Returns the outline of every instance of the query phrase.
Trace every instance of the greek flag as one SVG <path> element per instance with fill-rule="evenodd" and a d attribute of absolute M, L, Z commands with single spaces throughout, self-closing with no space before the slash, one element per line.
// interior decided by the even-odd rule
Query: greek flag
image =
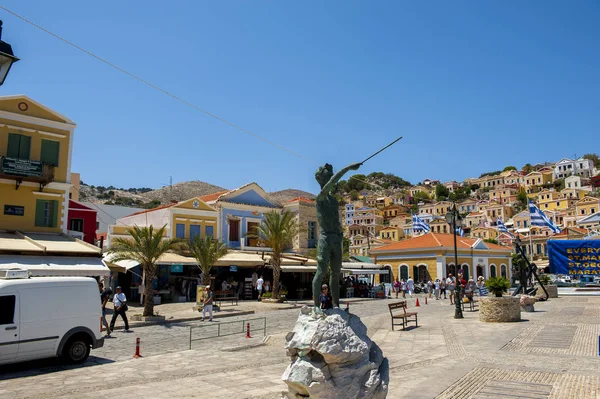
<path fill-rule="evenodd" d="M 456 228 L 456 233 L 462 237 L 464 236 L 464 231 L 461 226 L 460 226 Z"/>
<path fill-rule="evenodd" d="M 512 237 L 514 237 L 514 235 L 509 231 L 500 218 L 498 218 L 497 221 L 497 229 L 499 233 L 506 233 L 510 235 Z"/>
<path fill-rule="evenodd" d="M 531 223 L 530 221 L 531 226 L 543 227 L 547 227 L 551 229 L 554 234 L 561 233 L 561 229 L 554 225 L 551 221 L 533 202 L 529 201 L 529 208 Z"/>
<path fill-rule="evenodd" d="M 418 217 L 417 215 L 413 214 L 412 218 L 413 220 L 413 229 L 415 232 L 419 231 L 423 231 L 424 233 L 428 233 L 430 232 L 430 228 L 427 223 Z"/>

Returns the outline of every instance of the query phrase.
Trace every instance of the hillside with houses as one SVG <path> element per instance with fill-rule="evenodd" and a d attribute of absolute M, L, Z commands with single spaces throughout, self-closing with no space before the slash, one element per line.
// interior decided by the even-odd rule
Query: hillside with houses
<path fill-rule="evenodd" d="M 375 179 L 382 176 L 360 176 L 359 180 L 343 182 L 339 193 L 344 203 L 342 212 L 347 236 L 351 240 L 350 253 L 357 256 L 367 256 L 374 249 L 413 237 L 422 235 L 425 231 L 414 229 L 413 214 L 423 221 L 433 233 L 452 234 L 452 230 L 445 217 L 455 203 L 461 218 L 461 233 L 466 237 L 483 240 L 490 243 L 508 246 L 517 238 L 524 242 L 527 253 L 535 258 L 546 258 L 548 237 L 571 239 L 582 238 L 597 235 L 600 224 L 600 182 L 598 157 L 594 154 L 589 154 L 581 158 L 575 159 L 564 158 L 557 162 L 537 165 L 527 164 L 519 170 L 513 166 L 507 166 L 504 170 L 482 174 L 479 178 L 466 178 L 463 182 L 426 179 L 414 185 L 398 180 L 392 188 L 389 177 L 385 180 Z M 529 202 L 537 205 L 561 232 L 555 235 L 548 227 L 532 227 L 527 207 Z M 504 223 L 508 231 L 502 232 L 498 230 L 498 222 Z"/>

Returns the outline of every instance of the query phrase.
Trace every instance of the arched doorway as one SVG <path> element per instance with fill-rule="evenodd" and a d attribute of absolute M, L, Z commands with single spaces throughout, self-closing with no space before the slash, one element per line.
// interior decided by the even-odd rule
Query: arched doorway
<path fill-rule="evenodd" d="M 430 279 L 431 278 L 426 265 L 419 265 L 418 268 L 418 280 L 415 281 L 421 282 L 425 281 L 429 281 Z"/>
<path fill-rule="evenodd" d="M 483 267 L 481 265 L 477 265 L 476 269 L 476 273 L 477 277 L 484 276 L 484 274 Z"/>
<path fill-rule="evenodd" d="M 502 264 L 501 267 L 501 276 L 507 278 L 507 269 L 506 265 Z"/>
<path fill-rule="evenodd" d="M 492 264 L 491 266 L 490 264 L 490 277 L 495 277 L 497 276 L 496 267 L 496 266 Z"/>
<path fill-rule="evenodd" d="M 387 273 L 384 273 L 380 275 L 380 282 L 383 283 L 391 283 L 392 281 L 392 272 L 391 265 L 385 265 L 383 269 L 385 271 L 387 271 Z"/>
<path fill-rule="evenodd" d="M 400 267 L 399 276 L 400 274 L 400 279 L 404 279 L 406 281 L 408 278 L 409 273 L 409 269 L 407 265 L 401 265 Z"/>
<path fill-rule="evenodd" d="M 449 264 L 447 267 L 447 274 L 453 274 L 451 275 L 456 276 L 456 268 L 454 264 Z"/>
<path fill-rule="evenodd" d="M 461 267 L 461 268 L 463 271 L 463 279 L 468 281 L 470 277 L 470 272 L 469 268 L 470 268 L 468 264 L 463 264 Z"/>
<path fill-rule="evenodd" d="M 413 266 L 413 268 L 412 277 L 415 282 L 418 281 L 418 274 L 419 270 L 417 266 Z"/>

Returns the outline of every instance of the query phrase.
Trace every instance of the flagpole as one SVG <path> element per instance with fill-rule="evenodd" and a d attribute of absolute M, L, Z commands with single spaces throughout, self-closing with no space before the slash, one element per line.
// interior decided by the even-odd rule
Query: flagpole
<path fill-rule="evenodd" d="M 530 261 L 533 262 L 533 252 L 532 235 L 532 230 L 531 221 L 530 223 L 530 230 L 529 234 L 530 242 Z"/>

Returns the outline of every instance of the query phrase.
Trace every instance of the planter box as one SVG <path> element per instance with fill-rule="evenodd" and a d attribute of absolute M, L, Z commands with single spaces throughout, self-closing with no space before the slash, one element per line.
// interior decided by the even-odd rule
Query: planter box
<path fill-rule="evenodd" d="M 130 317 L 131 322 L 132 321 L 152 322 L 160 322 L 165 320 L 165 316 L 149 316 L 145 317 L 140 315 L 134 315 Z"/>
<path fill-rule="evenodd" d="M 479 299 L 480 309 L 480 321 L 487 322 L 515 322 L 521 320 L 521 310 L 519 298 L 508 296 L 504 297 L 483 297 Z"/>
<path fill-rule="evenodd" d="M 555 285 L 547 285 L 543 287 L 545 287 L 547 292 L 548 292 L 549 298 L 558 298 L 558 292 L 557 288 L 559 288 Z M 541 292 L 543 295 L 543 290 L 540 290 Z"/>

